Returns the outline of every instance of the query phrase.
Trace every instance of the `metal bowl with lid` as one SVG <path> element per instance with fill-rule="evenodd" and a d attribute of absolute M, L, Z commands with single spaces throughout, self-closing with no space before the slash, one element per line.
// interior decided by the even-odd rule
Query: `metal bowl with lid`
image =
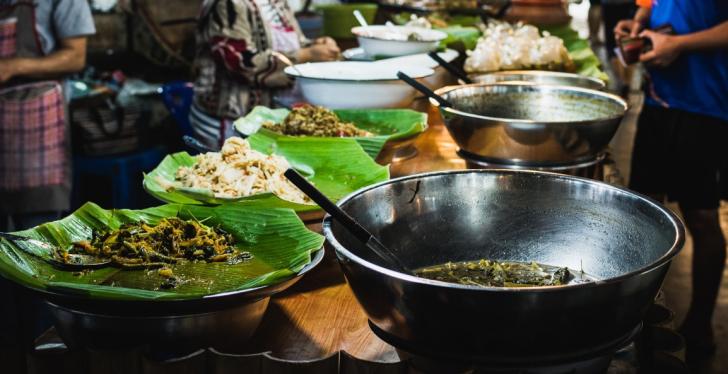
<path fill-rule="evenodd" d="M 484 259 L 538 263 L 569 268 L 574 274 L 583 272 L 594 281 L 556 286 L 517 288 L 483 287 L 443 282 L 404 274 L 390 269 L 328 215 L 322 226 L 328 243 L 335 251 L 350 286 L 368 316 L 374 332 L 389 343 L 412 353 L 446 360 L 508 364 L 555 362 L 582 358 L 617 348 L 637 330 L 660 287 L 673 258 L 681 250 L 684 240 L 684 225 L 671 211 L 650 199 L 627 190 L 593 180 L 544 172 L 507 170 L 463 170 L 414 175 L 383 182 L 360 190 L 339 201 L 338 205 L 386 245 L 411 269 L 453 262 Z"/>
<path fill-rule="evenodd" d="M 495 84 L 478 84 L 444 87 L 435 92 L 451 102 L 454 107 L 442 107 L 434 100 L 430 100 L 431 104 L 438 107 L 447 129 L 461 150 L 486 162 L 533 166 L 577 164 L 594 159 L 603 152 L 614 135 L 628 107 L 627 103 L 620 97 L 600 91 L 576 87 L 546 85 L 518 82 L 503 82 Z"/>

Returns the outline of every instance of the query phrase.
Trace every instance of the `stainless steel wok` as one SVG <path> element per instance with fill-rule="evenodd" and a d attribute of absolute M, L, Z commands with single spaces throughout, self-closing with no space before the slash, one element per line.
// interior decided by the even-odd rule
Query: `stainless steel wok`
<path fill-rule="evenodd" d="M 334 248 L 349 284 L 368 316 L 373 330 L 387 342 L 411 352 L 444 359 L 506 364 L 543 363 L 558 359 L 575 359 L 616 347 L 638 329 L 642 318 L 658 291 L 672 259 L 682 249 L 685 231 L 680 220 L 666 208 L 633 192 L 592 180 L 544 172 L 505 170 L 466 170 L 417 175 L 387 181 L 358 191 L 340 201 L 339 205 L 395 252 L 412 269 L 454 261 L 486 259 L 535 262 L 568 267 L 574 272 L 582 271 L 598 280 L 589 283 L 533 288 L 483 288 L 424 279 L 388 270 L 344 229 L 327 215 L 323 227 L 328 243 Z"/>
<path fill-rule="evenodd" d="M 568 165 L 593 160 L 604 150 L 614 135 L 628 106 L 626 102 L 617 96 L 599 91 L 575 87 L 544 85 L 516 82 L 504 82 L 496 84 L 478 84 L 444 87 L 435 92 L 452 103 L 454 108 L 441 107 L 434 99 L 431 104 L 438 107 L 449 132 L 462 151 L 485 162 L 534 166 Z"/>

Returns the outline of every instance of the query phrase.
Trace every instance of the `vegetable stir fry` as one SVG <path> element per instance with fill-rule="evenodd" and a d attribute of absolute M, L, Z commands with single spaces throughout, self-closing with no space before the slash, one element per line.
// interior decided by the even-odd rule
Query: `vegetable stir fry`
<path fill-rule="evenodd" d="M 275 132 L 286 135 L 301 136 L 334 137 L 364 137 L 374 135 L 366 131 L 358 128 L 352 123 L 344 122 L 332 111 L 323 107 L 308 105 L 304 105 L 295 108 L 289 113 L 282 123 L 276 123 L 269 121 L 264 123 L 263 127 Z"/>
<path fill-rule="evenodd" d="M 453 283 L 486 287 L 523 287 L 563 285 L 569 282 L 570 274 L 568 268 L 562 268 L 538 264 L 534 262 L 529 263 L 509 262 L 500 262 L 483 259 L 478 261 L 454 263 L 450 262 L 440 265 L 431 266 L 416 270 L 415 274 L 419 277 Z"/>
<path fill-rule="evenodd" d="M 95 231 L 91 240 L 76 242 L 71 250 L 59 253 L 57 257 L 68 263 L 69 253 L 89 255 L 104 259 L 110 259 L 113 264 L 130 269 L 161 267 L 160 274 L 172 276 L 172 272 L 166 266 L 187 261 L 225 262 L 233 264 L 252 258 L 249 253 L 241 251 L 234 247 L 235 241 L 231 234 L 218 227 L 209 227 L 195 220 L 185 220 L 173 217 L 162 219 L 156 227 L 142 222 L 125 224 L 116 230 L 103 232 Z"/>

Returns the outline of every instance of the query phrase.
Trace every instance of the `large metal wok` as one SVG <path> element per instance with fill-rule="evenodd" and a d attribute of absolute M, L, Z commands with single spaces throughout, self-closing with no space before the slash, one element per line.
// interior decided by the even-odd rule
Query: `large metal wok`
<path fill-rule="evenodd" d="M 615 348 L 638 329 L 644 314 L 658 292 L 671 260 L 681 249 L 684 239 L 684 226 L 672 212 L 651 200 L 624 189 L 586 179 L 544 172 L 503 170 L 466 170 L 417 175 L 387 181 L 358 191 L 340 201 L 339 205 L 399 256 L 408 267 L 417 268 L 455 261 L 486 259 L 531 262 L 568 267 L 574 272 L 584 271 L 595 282 L 534 288 L 484 288 L 441 282 L 398 273 L 381 266 L 381 262 L 328 215 L 324 221 L 323 229 L 329 244 L 334 248 L 349 284 L 368 316 L 373 330 L 387 342 L 413 353 L 443 359 L 509 364 L 540 363 L 584 357 Z"/>
<path fill-rule="evenodd" d="M 461 149 L 470 158 L 498 164 L 512 164 L 534 166 L 571 165 L 593 160 L 604 150 L 614 135 L 627 109 L 627 103 L 617 96 L 595 90 L 575 87 L 536 84 L 521 82 L 503 82 L 495 84 L 476 84 L 445 87 L 435 91 L 453 104 L 453 108 L 440 106 L 434 99 L 431 104 L 438 107 L 448 131 Z"/>

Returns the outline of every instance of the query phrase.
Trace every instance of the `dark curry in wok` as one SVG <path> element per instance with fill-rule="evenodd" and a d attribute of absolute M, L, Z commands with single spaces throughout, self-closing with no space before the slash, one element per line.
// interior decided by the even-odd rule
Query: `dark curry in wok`
<path fill-rule="evenodd" d="M 448 262 L 443 264 L 421 268 L 415 271 L 415 275 L 429 279 L 452 283 L 485 287 L 521 287 L 554 286 L 565 285 L 569 283 L 573 277 L 568 268 L 544 265 L 533 262 L 529 263 L 515 262 L 502 262 L 482 259 L 477 261 L 461 262 Z M 580 280 L 586 280 L 581 275 Z"/>

